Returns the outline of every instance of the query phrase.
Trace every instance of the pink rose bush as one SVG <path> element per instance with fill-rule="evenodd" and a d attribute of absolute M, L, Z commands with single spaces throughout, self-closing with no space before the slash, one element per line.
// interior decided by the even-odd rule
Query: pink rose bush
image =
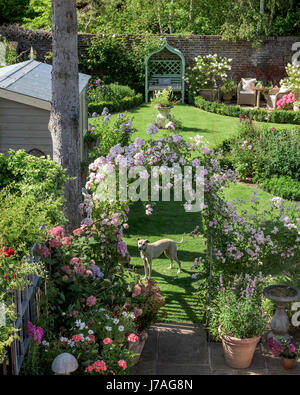
<path fill-rule="evenodd" d="M 296 100 L 296 99 L 293 93 L 289 93 L 291 94 L 284 95 L 281 99 L 277 101 L 276 106 L 277 110 L 292 110 L 293 108 L 293 104 Z"/>

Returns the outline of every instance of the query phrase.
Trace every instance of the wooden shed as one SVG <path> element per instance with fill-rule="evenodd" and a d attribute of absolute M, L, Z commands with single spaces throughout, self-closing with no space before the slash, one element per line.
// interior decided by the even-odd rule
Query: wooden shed
<path fill-rule="evenodd" d="M 50 116 L 52 92 L 51 79 L 52 66 L 44 63 L 33 60 L 23 62 L 0 68 L 0 152 L 7 153 L 9 149 L 23 149 L 27 152 L 38 156 L 49 155 L 52 157 L 52 141 L 48 126 Z M 83 142 L 83 138 L 88 129 L 87 86 L 90 76 L 85 74 L 79 73 L 80 115 L 80 142 L 81 158 L 83 158 L 84 147 Z"/>

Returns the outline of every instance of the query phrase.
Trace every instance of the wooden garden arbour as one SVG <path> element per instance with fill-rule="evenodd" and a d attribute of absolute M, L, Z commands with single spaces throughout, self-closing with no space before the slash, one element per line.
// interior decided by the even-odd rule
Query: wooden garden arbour
<path fill-rule="evenodd" d="M 183 55 L 179 50 L 174 48 L 168 44 L 165 37 L 162 47 L 148 55 L 145 60 L 145 102 L 148 103 L 148 95 L 150 91 L 166 89 L 171 86 L 173 91 L 181 91 L 182 103 L 184 103 L 184 82 L 185 60 Z"/>

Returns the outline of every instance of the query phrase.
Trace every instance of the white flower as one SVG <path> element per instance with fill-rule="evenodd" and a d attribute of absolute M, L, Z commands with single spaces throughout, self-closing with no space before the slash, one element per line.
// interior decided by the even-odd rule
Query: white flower
<path fill-rule="evenodd" d="M 127 318 L 128 317 L 128 313 L 124 311 L 123 313 L 122 311 L 122 315 Z"/>
<path fill-rule="evenodd" d="M 135 318 L 135 314 L 132 312 L 131 311 L 130 316 L 133 320 Z"/>
<path fill-rule="evenodd" d="M 92 330 L 90 330 L 89 329 L 88 334 L 90 334 L 90 335 L 94 333 L 94 331 Z"/>
<path fill-rule="evenodd" d="M 116 325 L 117 324 L 119 323 L 119 319 L 118 318 L 114 318 L 113 321 Z"/>
<path fill-rule="evenodd" d="M 124 331 L 124 326 L 120 325 L 118 328 L 119 331 L 122 332 Z"/>
<path fill-rule="evenodd" d="M 108 331 L 111 331 L 112 329 L 112 327 L 108 326 L 107 326 L 104 328 Z"/>

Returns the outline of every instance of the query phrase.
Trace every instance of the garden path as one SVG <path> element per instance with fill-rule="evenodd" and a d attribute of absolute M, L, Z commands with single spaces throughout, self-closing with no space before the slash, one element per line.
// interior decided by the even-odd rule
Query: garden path
<path fill-rule="evenodd" d="M 293 370 L 287 371 L 282 368 L 280 358 L 272 356 L 268 351 L 264 342 L 262 342 L 257 346 L 251 366 L 249 368 L 238 370 L 227 367 L 224 360 L 222 345 L 221 343 L 207 341 L 207 334 L 203 326 L 198 326 L 193 324 L 181 323 L 165 323 L 154 324 L 148 331 L 149 336 L 144 348 L 139 362 L 131 370 L 131 375 L 278 375 L 282 374 L 295 375 L 300 375 L 300 363 L 296 364 Z"/>

